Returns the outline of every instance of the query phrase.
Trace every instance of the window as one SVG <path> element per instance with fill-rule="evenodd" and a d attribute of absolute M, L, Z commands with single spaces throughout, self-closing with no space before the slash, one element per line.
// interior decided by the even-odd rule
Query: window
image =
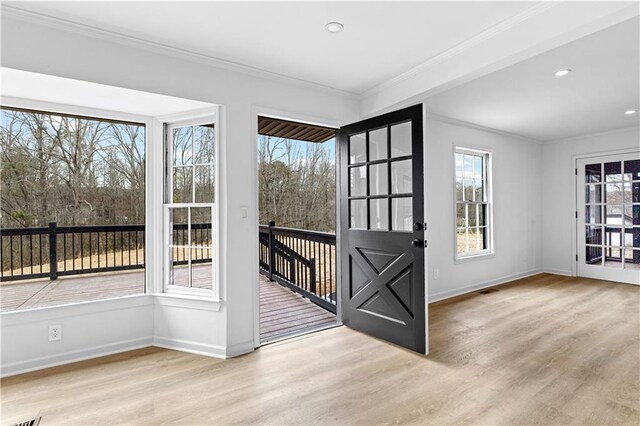
<path fill-rule="evenodd" d="M 145 244 L 145 163 L 146 137 L 145 124 L 56 113 L 3 107 L 0 111 L 0 160 L 2 167 L 0 192 L 2 208 L 0 215 L 0 277 L 2 284 L 1 311 L 8 311 L 82 302 L 145 293 Z M 17 285 L 4 285 L 10 281 Z"/>
<path fill-rule="evenodd" d="M 492 253 L 491 228 L 491 216 L 490 153 L 468 149 L 456 148 L 455 155 L 455 181 L 456 203 L 456 259 Z"/>
<path fill-rule="evenodd" d="M 216 130 L 213 123 L 192 125 L 168 125 L 166 134 L 165 201 L 165 221 L 167 240 L 166 249 L 166 292 L 177 292 L 200 293 L 210 295 L 215 293 L 214 279 L 215 187 L 215 172 Z"/>

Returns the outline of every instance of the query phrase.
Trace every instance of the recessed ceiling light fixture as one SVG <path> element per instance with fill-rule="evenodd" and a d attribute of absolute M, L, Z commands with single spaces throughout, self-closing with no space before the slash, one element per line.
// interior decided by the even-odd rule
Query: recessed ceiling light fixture
<path fill-rule="evenodd" d="M 637 110 L 633 109 L 625 111 L 625 115 L 633 115 L 637 113 Z"/>
<path fill-rule="evenodd" d="M 563 77 L 569 74 L 572 70 L 570 69 L 564 69 L 556 71 L 554 75 L 557 77 Z"/>
<path fill-rule="evenodd" d="M 325 25 L 325 30 L 328 32 L 333 34 L 340 33 L 344 28 L 343 24 L 342 24 L 338 22 L 330 22 Z"/>

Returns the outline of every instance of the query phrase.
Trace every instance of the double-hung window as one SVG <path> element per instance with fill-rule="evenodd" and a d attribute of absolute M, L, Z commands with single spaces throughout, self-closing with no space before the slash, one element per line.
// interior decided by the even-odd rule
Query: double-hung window
<path fill-rule="evenodd" d="M 215 239 L 215 198 L 216 128 L 212 119 L 203 123 L 193 124 L 176 124 L 166 125 L 165 172 L 165 227 L 166 243 L 165 291 L 206 295 L 216 297 L 215 272 Z"/>
<path fill-rule="evenodd" d="M 490 153 L 471 149 L 456 147 L 455 152 L 455 182 L 456 204 L 456 259 L 465 258 L 492 253 L 493 249 L 492 245 L 491 194 L 491 163 Z"/>

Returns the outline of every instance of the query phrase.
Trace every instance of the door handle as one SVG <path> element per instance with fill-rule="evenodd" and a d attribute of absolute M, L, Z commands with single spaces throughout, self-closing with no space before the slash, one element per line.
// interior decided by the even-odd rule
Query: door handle
<path fill-rule="evenodd" d="M 424 246 L 424 244 L 422 240 L 418 239 L 414 239 L 413 241 L 412 239 L 411 245 L 416 248 L 423 248 Z"/>

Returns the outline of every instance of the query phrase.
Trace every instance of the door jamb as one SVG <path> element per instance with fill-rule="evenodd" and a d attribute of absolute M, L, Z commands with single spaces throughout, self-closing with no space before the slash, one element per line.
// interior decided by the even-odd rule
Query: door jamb
<path fill-rule="evenodd" d="M 325 117 L 306 115 L 252 104 L 250 117 L 251 125 L 251 135 L 253 139 L 250 145 L 250 151 L 252 158 L 257 159 L 258 116 L 263 116 L 308 124 L 313 124 L 340 130 L 340 124 L 337 120 Z M 340 243 L 337 231 L 340 225 L 340 199 L 338 191 L 340 180 L 338 164 L 338 150 L 336 145 L 336 278 L 337 322 L 341 324 L 341 297 L 340 293 L 341 283 L 340 275 L 341 271 L 341 263 L 338 255 L 340 248 Z M 260 299 L 259 268 L 257 264 L 251 266 L 255 271 L 255 278 L 253 282 L 252 301 L 254 340 L 254 348 L 261 347 L 260 338 Z M 257 162 L 252 170 L 254 209 L 257 213 L 259 200 Z M 255 237 L 251 243 L 257 259 L 259 254 L 258 231 L 259 223 L 255 223 Z M 260 222 L 257 215 L 256 222 Z"/>

